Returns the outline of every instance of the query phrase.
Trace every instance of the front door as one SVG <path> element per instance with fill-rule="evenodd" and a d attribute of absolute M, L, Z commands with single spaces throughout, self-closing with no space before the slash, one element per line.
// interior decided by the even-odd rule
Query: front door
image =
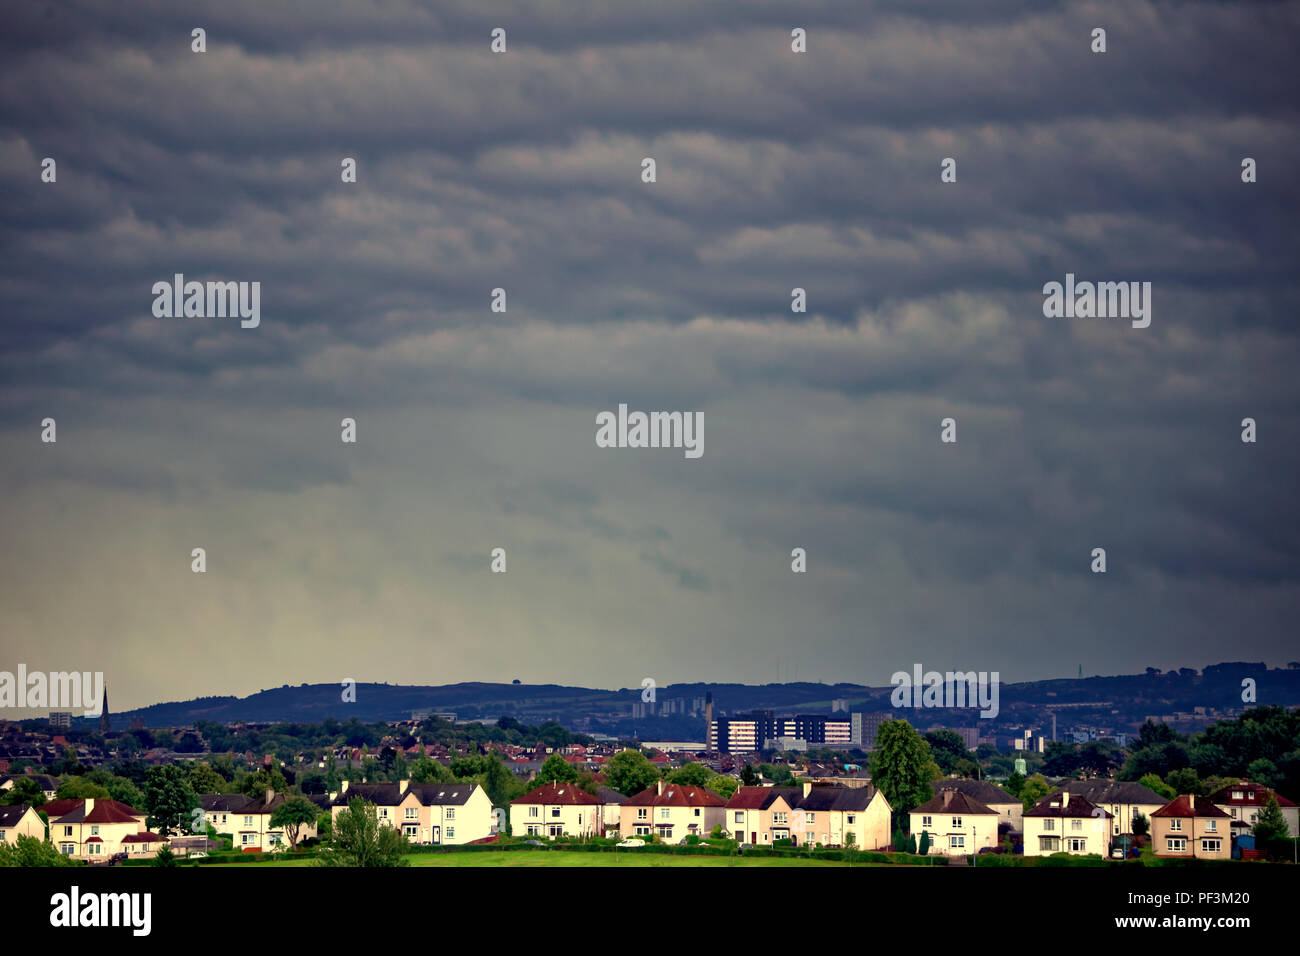
<path fill-rule="evenodd" d="M 436 845 L 440 843 L 440 827 L 434 826 L 432 829 L 432 837 L 431 842 Z"/>

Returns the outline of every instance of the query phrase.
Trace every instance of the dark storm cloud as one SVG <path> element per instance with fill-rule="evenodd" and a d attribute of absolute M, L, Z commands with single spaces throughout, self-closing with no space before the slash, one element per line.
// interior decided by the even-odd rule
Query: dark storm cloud
<path fill-rule="evenodd" d="M 880 3 L 421 3 L 267 4 L 241 1 L 193 8 L 163 2 L 20 4 L 0 40 L 0 420 L 8 552 L 0 593 L 6 653 L 97 655 L 85 635 L 111 628 L 102 665 L 125 698 L 251 690 L 266 682 L 239 669 L 238 651 L 256 648 L 277 680 L 512 678 L 636 686 L 647 658 L 660 679 L 752 679 L 795 638 L 819 676 L 880 681 L 913 659 L 1001 670 L 1007 679 L 1057 674 L 1062 646 L 1085 646 L 1090 671 L 1247 657 L 1283 660 L 1296 610 L 1296 330 L 1297 109 L 1291 60 L 1300 25 L 1296 4 Z M 595 448 L 595 414 L 623 402 L 635 409 L 703 410 L 705 455 Z M 1041 287 L 1069 271 L 1083 279 L 1152 281 L 1153 321 L 1043 319 Z M 262 282 L 262 324 L 152 317 L 152 284 L 185 277 Z M 182 680 L 149 650 L 161 639 L 232 648 Z M 35 444 L 44 416 L 58 419 L 58 445 Z M 192 576 L 188 552 L 203 545 L 214 570 Z M 491 547 L 509 551 L 507 575 L 487 573 Z M 359 420 L 358 445 L 338 442 L 342 417 Z M 958 184 L 939 184 L 939 160 L 957 158 Z M 1259 444 L 1238 441 L 1244 416 L 1260 421 Z M 789 573 L 793 547 L 808 549 L 809 575 Z M 1107 576 L 1086 571 L 1096 546 L 1108 548 Z M 59 160 L 57 185 L 38 181 L 43 156 Z M 937 441 L 945 416 L 958 419 L 958 445 Z M 1093 26 L 1109 30 L 1105 56 L 1088 52 Z M 359 160 L 359 183 L 339 182 L 342 157 Z M 1240 183 L 1241 157 L 1259 161 L 1259 183 Z M 808 29 L 808 54 L 789 52 L 793 26 Z M 189 52 L 192 27 L 206 28 L 209 53 Z M 793 287 L 807 289 L 808 315 L 789 312 Z M 505 57 L 487 49 L 495 26 L 510 36 Z M 508 313 L 487 311 L 496 286 L 508 290 Z M 639 182 L 644 156 L 657 159 L 658 183 Z"/>

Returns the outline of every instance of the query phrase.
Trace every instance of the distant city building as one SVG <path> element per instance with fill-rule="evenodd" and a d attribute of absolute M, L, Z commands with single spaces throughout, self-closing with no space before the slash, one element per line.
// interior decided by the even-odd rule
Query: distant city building
<path fill-rule="evenodd" d="M 1047 741 L 1045 737 L 1033 730 L 1024 730 L 1019 738 L 1014 738 L 1011 742 L 1013 750 L 1021 750 L 1041 753 L 1045 752 L 1045 745 Z"/>
<path fill-rule="evenodd" d="M 778 717 L 768 710 L 712 721 L 709 727 L 708 749 L 723 753 L 746 753 L 759 749 L 759 744 L 780 738 L 794 738 L 814 747 L 826 744 L 846 744 L 851 742 L 851 721 L 819 715 L 801 715 Z"/>
<path fill-rule="evenodd" d="M 870 750 L 875 747 L 876 739 L 880 725 L 884 721 L 892 719 L 891 715 L 884 713 L 854 713 L 850 715 L 851 723 L 850 741 L 862 749 Z"/>
<path fill-rule="evenodd" d="M 61 728 L 69 728 L 72 716 L 71 712 L 51 712 L 48 717 L 49 723 L 52 727 Z"/>

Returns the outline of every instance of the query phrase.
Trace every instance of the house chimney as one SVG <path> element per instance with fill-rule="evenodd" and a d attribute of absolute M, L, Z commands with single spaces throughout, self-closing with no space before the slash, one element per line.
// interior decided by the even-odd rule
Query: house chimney
<path fill-rule="evenodd" d="M 404 779 L 398 781 L 398 793 L 399 797 L 408 790 L 411 782 L 410 779 Z"/>
<path fill-rule="evenodd" d="M 95 798 L 85 798 L 84 802 L 85 804 L 84 812 L 88 816 L 94 808 Z"/>
<path fill-rule="evenodd" d="M 943 795 L 943 807 L 947 807 L 950 805 L 953 794 L 953 790 L 950 788 L 946 788 L 942 791 Z"/>
<path fill-rule="evenodd" d="M 664 791 L 664 781 L 661 777 L 657 783 L 657 791 L 659 795 L 662 795 Z"/>
<path fill-rule="evenodd" d="M 275 792 L 273 788 L 269 787 L 265 789 L 265 804 L 269 805 L 273 800 L 275 796 Z"/>
<path fill-rule="evenodd" d="M 349 780 L 344 778 L 341 782 L 339 793 L 340 795 L 347 792 L 349 785 Z"/>
<path fill-rule="evenodd" d="M 804 781 L 802 788 L 803 796 L 806 797 L 810 794 L 813 785 L 811 781 Z"/>
<path fill-rule="evenodd" d="M 1189 794 L 1188 797 L 1189 807 L 1194 813 L 1195 809 L 1195 794 Z"/>

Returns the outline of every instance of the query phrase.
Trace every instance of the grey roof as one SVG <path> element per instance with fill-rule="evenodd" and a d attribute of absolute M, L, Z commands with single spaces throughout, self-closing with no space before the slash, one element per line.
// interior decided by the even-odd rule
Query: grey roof
<path fill-rule="evenodd" d="M 833 786 L 813 786 L 807 795 L 800 794 L 792 806 L 809 811 L 865 811 L 875 793 L 875 787 L 860 787 L 856 788 Z"/>
<path fill-rule="evenodd" d="M 23 804 L 14 804 L 16 805 L 0 806 L 0 828 L 9 828 L 17 825 L 28 810 L 32 809 L 29 805 Z"/>
<path fill-rule="evenodd" d="M 226 812 L 234 812 L 243 810 L 253 799 L 243 794 L 228 794 L 208 793 L 198 795 L 200 807 L 207 812 L 219 811 Z"/>
<path fill-rule="evenodd" d="M 475 783 L 462 782 L 458 783 L 432 783 L 424 784 L 414 783 L 409 786 L 409 792 L 414 793 L 424 806 L 459 806 L 467 803 L 477 786 Z"/>
<path fill-rule="evenodd" d="M 1072 794 L 1079 795 L 1098 805 L 1107 804 L 1152 804 L 1162 806 L 1168 802 L 1165 798 L 1139 783 L 1131 782 L 1120 782 L 1109 779 L 1098 778 L 1087 780 L 1072 780 L 1063 782 L 1061 788 Z"/>
<path fill-rule="evenodd" d="M 981 780 L 961 778 L 952 778 L 932 781 L 931 786 L 933 794 L 937 796 L 943 788 L 949 788 L 957 790 L 985 805 L 1008 804 L 1021 804 L 1020 800 L 995 785 Z"/>
<path fill-rule="evenodd" d="M 34 780 L 38 785 L 42 791 L 55 791 L 58 787 L 58 780 L 48 775 L 42 774 L 13 774 L 0 777 L 0 783 L 12 781 L 15 782 L 24 778 Z"/>
<path fill-rule="evenodd" d="M 349 784 L 347 790 L 340 792 L 332 802 L 332 806 L 348 806 L 351 800 L 359 797 L 377 806 L 395 806 L 399 804 L 404 796 L 397 783 L 378 783 L 368 784 Z"/>
<path fill-rule="evenodd" d="M 628 798 L 627 796 L 618 791 L 606 786 L 602 786 L 597 788 L 597 795 L 604 804 L 623 804 Z"/>
<path fill-rule="evenodd" d="M 1058 790 L 1042 798 L 1029 810 L 1024 813 L 1025 817 L 1112 818 L 1111 814 L 1081 795 L 1071 794 L 1066 791 Z M 1063 795 L 1067 796 L 1069 800 L 1062 800 Z"/>

